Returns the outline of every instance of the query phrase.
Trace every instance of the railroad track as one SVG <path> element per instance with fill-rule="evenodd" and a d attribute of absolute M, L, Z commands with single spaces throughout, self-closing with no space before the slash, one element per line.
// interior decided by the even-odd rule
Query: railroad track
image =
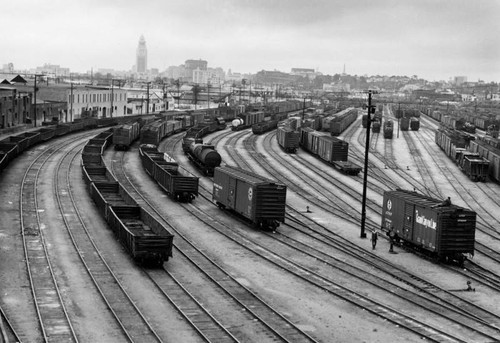
<path fill-rule="evenodd" d="M 109 265 L 94 240 L 77 206 L 70 179 L 70 171 L 75 159 L 79 158 L 82 146 L 78 146 L 67 151 L 65 155 L 59 162 L 53 177 L 54 191 L 56 195 L 57 205 L 67 231 L 82 263 L 94 284 L 122 331 L 125 339 L 131 342 L 160 342 L 164 341 L 158 335 L 150 322 L 137 306 Z"/>
<path fill-rule="evenodd" d="M 278 266 L 299 278 L 329 293 L 386 319 L 409 330 L 417 333 L 433 341 L 442 341 L 453 340 L 464 341 L 456 337 L 452 338 L 446 333 L 405 315 L 387 306 L 348 287 L 343 286 L 341 281 L 334 281 L 342 279 L 337 271 L 321 273 L 317 272 L 317 261 L 323 261 L 318 254 L 312 255 L 314 267 L 304 266 L 303 257 L 303 245 L 296 245 L 292 244 L 287 247 L 294 250 L 287 254 L 283 252 L 283 248 L 276 244 L 275 234 L 268 234 L 273 238 L 266 243 L 254 241 L 242 231 L 214 224 L 215 219 L 208 213 L 203 211 L 201 217 L 206 218 L 204 223 L 248 250 L 257 254 L 266 260 Z M 459 322 L 474 331 L 479 330 L 476 323 L 466 323 L 465 319 Z M 496 328 L 490 328 L 485 325 L 484 331 L 496 332 Z M 438 315 L 440 307 L 434 304 L 434 313 Z M 494 337 L 480 333 L 476 338 Z M 324 275 L 336 275 L 335 280 Z"/>
<path fill-rule="evenodd" d="M 176 234 L 174 246 L 178 254 L 182 254 L 184 258 L 192 264 L 206 279 L 211 281 L 215 287 L 223 291 L 229 306 L 234 307 L 234 316 L 241 312 L 241 307 L 245 308 L 245 325 L 255 328 L 254 333 L 285 342 L 316 342 L 313 338 L 299 328 L 260 298 L 238 282 L 211 258 L 204 253 L 178 229 L 169 224 L 172 231 Z M 113 159 L 112 171 L 127 190 L 156 216 L 165 222 L 169 222 L 153 203 L 139 191 L 125 171 L 122 159 Z M 228 329 L 220 324 L 218 329 L 211 327 L 203 327 L 207 324 L 205 320 L 199 320 L 192 323 L 212 342 L 230 341 L 221 339 L 222 335 L 229 336 L 232 340 L 244 341 L 249 339 L 242 336 L 238 330 Z M 185 295 L 180 293 L 179 310 L 189 317 L 188 307 L 183 306 L 188 300 Z M 178 274 L 173 276 L 177 279 L 185 278 L 189 275 Z M 201 305 L 200 309 L 207 313 L 210 311 Z M 219 333 L 209 333 L 217 329 Z M 166 293 L 170 293 L 166 288 Z"/>
<path fill-rule="evenodd" d="M 37 200 L 37 189 L 38 179 L 42 169 L 49 159 L 72 141 L 81 139 L 89 133 L 73 135 L 70 139 L 64 138 L 61 144 L 52 144 L 32 161 L 24 175 L 20 187 L 20 197 L 19 201 L 20 211 L 20 223 L 29 280 L 38 317 L 41 335 L 45 341 L 77 342 L 78 340 L 64 303 L 49 255 L 43 232 Z"/>
<path fill-rule="evenodd" d="M 461 319 L 450 319 L 462 325 L 466 325 L 467 317 L 462 317 L 466 314 L 470 311 L 472 306 L 469 302 L 469 304 L 466 311 L 461 310 L 464 306 L 464 302 L 455 297 L 452 298 L 455 302 L 455 311 L 462 311 Z M 486 318 L 491 321 L 495 322 L 499 317 L 484 310 L 476 307 L 474 310 L 474 313 L 480 313 L 481 316 Z M 484 333 L 486 335 L 491 335 L 487 337 L 498 337 L 498 328 L 494 327 L 486 327 Z M 471 330 L 475 330 L 478 325 L 475 321 L 470 321 L 468 326 Z M 440 305 L 436 307 L 436 304 L 430 304 L 427 306 L 433 307 L 435 313 L 438 313 L 440 309 Z M 248 164 L 248 160 L 245 158 L 238 158 L 240 164 Z M 425 299 L 420 299 L 417 295 L 417 299 L 415 299 L 415 304 L 420 303 Z M 359 259 L 364 258 L 364 250 L 358 256 Z M 290 246 L 296 246 L 300 244 L 300 242 L 293 242 Z M 414 276 L 410 274 L 406 279 L 411 281 Z M 299 249 L 302 251 L 308 249 Z M 314 258 L 319 259 L 315 255 Z M 401 275 L 398 276 L 400 279 Z M 235 157 L 232 155 L 233 159 Z M 389 269 L 392 267 L 388 267 Z M 426 285 L 428 286 L 428 282 Z"/>

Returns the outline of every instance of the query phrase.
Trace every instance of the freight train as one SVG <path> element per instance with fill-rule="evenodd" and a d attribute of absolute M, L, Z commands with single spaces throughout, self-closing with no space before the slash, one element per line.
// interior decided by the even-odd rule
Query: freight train
<path fill-rule="evenodd" d="M 80 119 L 74 122 L 54 125 L 50 126 L 45 126 L 36 130 L 29 131 L 9 136 L 0 141 L 0 172 L 7 167 L 10 162 L 26 150 L 36 145 L 57 137 L 83 130 L 88 130 L 100 127 L 112 126 L 118 124 L 120 120 L 124 121 L 125 119 L 121 117 L 112 119 L 108 118 L 100 119 L 91 118 L 87 119 Z"/>
<path fill-rule="evenodd" d="M 362 168 L 354 163 L 348 161 L 348 153 L 349 143 L 346 142 L 336 137 L 329 136 L 324 133 L 315 131 L 310 128 L 301 128 L 300 135 L 300 147 L 327 163 L 331 164 L 337 169 L 346 174 L 351 175 L 358 175 Z"/>
<path fill-rule="evenodd" d="M 468 255 L 474 255 L 476 220 L 476 212 L 459 206 L 410 191 L 398 189 L 393 191 L 385 191 L 383 198 L 382 223 L 380 227 L 388 233 L 392 233 L 393 239 L 402 241 L 403 243 L 440 261 L 451 262 L 455 261 L 462 265 Z"/>
<path fill-rule="evenodd" d="M 198 195 L 199 178 L 188 174 L 180 168 L 177 162 L 167 155 L 158 151 L 156 146 L 146 145 L 140 145 L 139 152 L 143 167 L 146 171 L 160 186 L 171 198 L 177 201 L 190 202 Z"/>
<path fill-rule="evenodd" d="M 172 256 L 173 235 L 147 211 L 139 205 L 111 174 L 102 161 L 102 153 L 112 140 L 112 133 L 105 138 L 100 134 L 88 141 L 89 148 L 84 148 L 82 155 L 82 161 L 83 177 L 87 184 L 91 196 L 103 217 L 118 239 L 133 259 L 137 262 L 143 264 L 160 266 Z"/>
<path fill-rule="evenodd" d="M 268 179 L 262 176 L 239 168 L 228 166 L 214 168 L 213 199 L 219 208 L 231 210 L 239 215 L 252 224 L 254 227 L 266 230 L 275 230 L 285 220 L 286 194 L 287 186 L 276 181 Z"/>
<path fill-rule="evenodd" d="M 357 119 L 358 114 L 358 110 L 351 107 L 331 115 L 327 116 L 322 119 L 322 130 L 325 131 L 330 132 L 332 136 L 337 136 L 341 134 L 346 129 Z"/>
<path fill-rule="evenodd" d="M 478 149 L 472 148 L 471 152 L 475 154 L 467 153 L 470 146 L 476 147 L 480 144 L 473 144 L 475 137 L 462 131 L 441 128 L 435 132 L 435 142 L 445 153 L 448 157 L 452 159 L 469 178 L 474 181 L 486 181 L 489 174 L 490 162 L 485 156 L 490 156 L 487 154 L 479 154 Z M 495 167 L 493 162 L 492 168 Z"/>

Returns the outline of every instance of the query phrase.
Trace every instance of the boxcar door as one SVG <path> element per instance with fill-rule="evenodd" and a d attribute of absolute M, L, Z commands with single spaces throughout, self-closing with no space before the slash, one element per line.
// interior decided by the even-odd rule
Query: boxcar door
<path fill-rule="evenodd" d="M 228 197 L 228 206 L 233 209 L 235 209 L 236 189 L 237 178 L 231 177 L 229 178 L 228 191 L 227 195 Z"/>
<path fill-rule="evenodd" d="M 402 231 L 403 239 L 408 241 L 412 241 L 414 220 L 414 213 L 415 209 L 413 204 L 406 202 L 405 203 L 404 213 L 405 215 L 404 222 Z"/>

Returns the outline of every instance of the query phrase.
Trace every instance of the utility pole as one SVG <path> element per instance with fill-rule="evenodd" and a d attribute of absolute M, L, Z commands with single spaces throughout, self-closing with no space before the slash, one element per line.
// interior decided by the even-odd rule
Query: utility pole
<path fill-rule="evenodd" d="M 368 158 L 370 143 L 370 137 L 371 117 L 371 113 L 374 113 L 375 107 L 371 105 L 371 96 L 374 91 L 368 90 L 368 101 L 367 126 L 365 148 L 364 175 L 363 182 L 362 210 L 361 219 L 361 227 L 360 238 L 366 238 L 365 226 L 366 216 L 366 199 L 367 187 L 368 165 Z"/>
<path fill-rule="evenodd" d="M 210 83 L 208 79 L 207 82 L 207 108 L 210 108 Z"/>
<path fill-rule="evenodd" d="M 35 74 L 34 85 L 34 127 L 38 126 L 37 125 L 36 123 L 37 119 L 37 107 L 36 102 L 37 84 L 37 76 L 40 76 L 37 74 Z"/>
<path fill-rule="evenodd" d="M 114 79 L 111 79 L 111 101 L 110 118 L 112 118 L 113 117 L 114 103 L 113 104 L 114 98 Z"/>
<path fill-rule="evenodd" d="M 150 113 L 149 112 L 149 105 L 150 101 L 149 94 L 149 86 L 150 82 L 145 83 L 147 84 L 147 96 L 146 100 L 147 98 L 146 103 L 147 105 L 146 110 L 146 114 Z"/>
<path fill-rule="evenodd" d="M 400 110 L 400 103 L 398 103 L 398 125 L 397 138 L 399 138 L 400 123 L 400 119 L 402 115 L 401 111 Z"/>
<path fill-rule="evenodd" d="M 73 88 L 73 83 L 71 79 L 70 82 L 70 118 L 72 122 L 73 120 Z M 66 120 L 67 122 L 67 117 Z"/>

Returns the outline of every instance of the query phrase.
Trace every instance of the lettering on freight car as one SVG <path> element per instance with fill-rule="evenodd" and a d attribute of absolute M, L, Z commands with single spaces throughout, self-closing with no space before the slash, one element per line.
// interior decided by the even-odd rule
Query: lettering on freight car
<path fill-rule="evenodd" d="M 384 213 L 388 216 L 392 216 L 392 211 L 391 213 L 392 207 L 392 201 L 389 199 L 387 202 L 387 211 Z"/>
<path fill-rule="evenodd" d="M 254 189 L 250 188 L 248 190 L 248 197 L 249 201 L 251 201 L 253 197 L 253 190 Z"/>
<path fill-rule="evenodd" d="M 436 230 L 437 226 L 437 223 L 432 218 L 430 219 L 426 218 L 424 215 L 420 216 L 418 210 L 415 211 L 416 215 L 416 223 L 417 223 L 431 229 Z"/>

